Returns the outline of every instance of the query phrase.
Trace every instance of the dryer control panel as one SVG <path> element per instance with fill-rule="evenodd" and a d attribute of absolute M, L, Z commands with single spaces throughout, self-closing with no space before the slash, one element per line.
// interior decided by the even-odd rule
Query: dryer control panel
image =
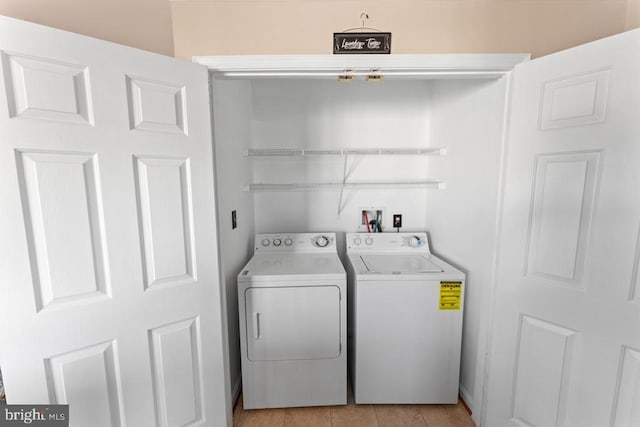
<path fill-rule="evenodd" d="M 335 233 L 283 233 L 281 234 L 257 234 L 255 240 L 255 252 L 327 252 L 336 253 L 336 237 Z"/>
<path fill-rule="evenodd" d="M 426 232 L 412 232 L 394 233 L 391 232 L 387 233 L 347 233 L 347 248 L 348 252 L 397 252 L 404 253 L 408 252 L 413 253 L 430 253 Z"/>

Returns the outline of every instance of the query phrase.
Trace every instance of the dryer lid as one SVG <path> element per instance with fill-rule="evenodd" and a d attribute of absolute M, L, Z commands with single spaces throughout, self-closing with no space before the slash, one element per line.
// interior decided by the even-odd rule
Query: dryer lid
<path fill-rule="evenodd" d="M 422 255 L 407 255 L 385 254 L 373 254 L 369 255 L 362 255 L 361 258 L 366 267 L 369 272 L 374 273 L 412 274 L 419 273 L 436 273 L 443 272 L 443 269 Z"/>
<path fill-rule="evenodd" d="M 337 254 L 327 253 L 312 254 L 308 253 L 284 253 L 266 252 L 255 254 L 243 269 L 238 276 L 239 280 L 299 280 L 303 278 L 314 279 L 326 279 L 343 278 L 347 275 Z"/>

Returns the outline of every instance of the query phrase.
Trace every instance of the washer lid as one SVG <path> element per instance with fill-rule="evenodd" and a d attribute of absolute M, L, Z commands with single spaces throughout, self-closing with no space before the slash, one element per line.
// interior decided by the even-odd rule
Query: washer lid
<path fill-rule="evenodd" d="M 392 273 L 396 274 L 409 273 L 436 273 L 443 272 L 442 268 L 430 261 L 424 255 L 410 255 L 382 254 L 374 254 L 370 255 L 364 255 L 360 256 L 368 271 L 374 273 Z"/>

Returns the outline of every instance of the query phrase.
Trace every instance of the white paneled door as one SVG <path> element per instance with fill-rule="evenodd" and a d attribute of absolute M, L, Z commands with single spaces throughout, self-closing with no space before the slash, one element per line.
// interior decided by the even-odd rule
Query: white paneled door
<path fill-rule="evenodd" d="M 8 18 L 0 18 L 0 362 L 9 403 L 69 403 L 72 426 L 227 426 L 230 410 L 225 361 L 214 203 L 214 181 L 206 67 Z"/>
<path fill-rule="evenodd" d="M 491 427 L 512 426 L 632 427 L 640 425 L 640 214 L 640 29 L 595 42 L 516 66 L 514 77 L 496 291 L 483 426 Z"/>

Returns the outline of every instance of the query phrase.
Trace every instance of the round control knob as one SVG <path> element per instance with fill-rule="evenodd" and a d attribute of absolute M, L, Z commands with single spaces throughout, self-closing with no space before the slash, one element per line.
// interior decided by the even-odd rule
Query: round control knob
<path fill-rule="evenodd" d="M 270 245 L 270 240 L 268 239 L 263 239 L 261 243 L 263 247 L 264 246 L 265 247 Z"/>
<path fill-rule="evenodd" d="M 318 236 L 317 238 L 316 236 L 315 242 L 314 242 L 317 247 L 319 247 L 323 248 L 328 246 L 330 242 L 329 238 L 325 236 Z"/>
<path fill-rule="evenodd" d="M 282 244 L 282 240 L 280 239 L 274 239 L 273 241 L 273 245 L 276 246 L 280 246 Z"/>
<path fill-rule="evenodd" d="M 284 240 L 284 244 L 287 246 L 291 246 L 293 244 L 293 240 L 290 238 L 288 238 Z"/>
<path fill-rule="evenodd" d="M 373 239 L 370 237 L 369 237 L 365 239 L 365 243 L 368 245 L 372 245 L 373 243 Z"/>
<path fill-rule="evenodd" d="M 354 238 L 353 243 L 355 245 L 360 245 L 362 242 L 363 241 L 359 238 Z"/>
<path fill-rule="evenodd" d="M 409 240 L 409 245 L 412 247 L 416 248 L 421 246 L 422 245 L 422 241 L 420 237 L 418 236 L 411 236 Z"/>

